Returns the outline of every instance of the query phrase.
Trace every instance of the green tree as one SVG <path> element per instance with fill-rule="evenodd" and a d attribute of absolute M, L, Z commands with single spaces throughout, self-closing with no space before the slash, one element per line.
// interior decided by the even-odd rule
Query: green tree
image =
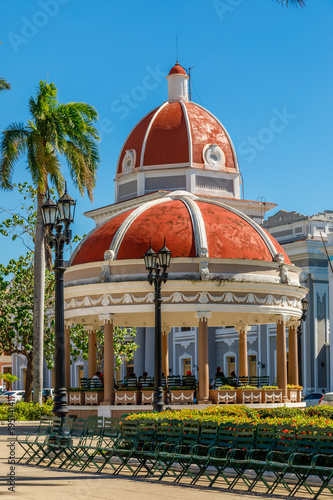
<path fill-rule="evenodd" d="M 64 181 L 59 158 L 62 156 L 66 159 L 71 177 L 82 195 L 85 188 L 91 200 L 96 180 L 96 173 L 100 161 L 97 143 L 99 139 L 98 132 L 94 124 L 98 118 L 96 110 L 88 104 L 72 102 L 65 104 L 57 102 L 57 89 L 54 83 L 47 83 L 41 80 L 35 98 L 31 97 L 29 101 L 29 109 L 31 118 L 25 125 L 21 123 L 12 123 L 1 133 L 0 152 L 0 186 L 4 189 L 12 189 L 13 185 L 11 181 L 15 164 L 22 155 L 27 155 L 28 168 L 37 191 L 37 217 L 34 244 L 35 248 L 34 257 L 34 352 L 33 369 L 34 401 L 42 403 L 43 374 L 42 370 L 43 360 L 44 291 L 45 287 L 45 257 L 44 228 L 40 209 L 50 184 L 54 186 L 59 195 L 63 193 Z"/>
<path fill-rule="evenodd" d="M 9 90 L 11 87 L 9 83 L 4 79 L 0 77 L 0 91 L 7 90 Z"/>
<path fill-rule="evenodd" d="M 26 401 L 30 401 L 32 388 L 33 370 L 33 260 L 33 252 L 28 252 L 25 256 L 21 256 L 17 260 L 11 259 L 7 265 L 0 264 L 0 353 L 18 354 L 23 355 L 26 359 L 27 368 L 25 381 Z M 51 315 L 54 309 L 54 277 L 47 269 L 46 274 L 45 301 L 44 302 L 45 312 L 44 339 L 45 347 L 44 351 L 47 364 L 49 368 L 52 368 L 54 354 L 54 334 L 53 323 Z"/>
<path fill-rule="evenodd" d="M 139 347 L 135 342 L 136 332 L 136 328 L 122 328 L 115 326 L 113 327 L 114 353 L 116 366 L 117 370 L 125 360 L 128 361 L 133 359 L 134 353 Z M 89 342 L 87 333 L 81 325 L 73 325 L 70 330 L 71 346 L 71 352 L 72 360 L 76 361 L 80 355 L 85 361 L 88 360 L 88 356 Z M 97 351 L 97 368 L 100 372 L 102 369 L 102 363 L 104 355 L 104 333 L 100 330 L 96 331 Z"/>

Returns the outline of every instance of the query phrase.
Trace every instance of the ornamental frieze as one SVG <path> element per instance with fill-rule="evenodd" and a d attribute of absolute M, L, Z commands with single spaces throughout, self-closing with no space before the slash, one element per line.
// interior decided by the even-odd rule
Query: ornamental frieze
<path fill-rule="evenodd" d="M 295 298 L 290 298 L 284 295 L 278 297 L 271 294 L 264 296 L 258 296 L 253 293 L 248 293 L 244 295 L 237 295 L 231 292 L 226 292 L 219 295 L 214 295 L 209 292 L 200 292 L 194 295 L 188 295 L 181 292 L 175 292 L 168 296 L 163 296 L 163 303 L 195 303 L 206 304 L 210 303 L 239 304 L 248 304 L 272 306 L 285 307 L 301 308 L 301 302 Z M 140 297 L 132 293 L 126 293 L 121 296 L 115 296 L 108 294 L 104 294 L 97 298 L 86 296 L 83 299 L 73 298 L 65 302 L 65 310 L 95 306 L 100 305 L 104 307 L 111 305 L 144 304 L 152 304 L 154 300 L 154 293 L 150 292 Z"/>

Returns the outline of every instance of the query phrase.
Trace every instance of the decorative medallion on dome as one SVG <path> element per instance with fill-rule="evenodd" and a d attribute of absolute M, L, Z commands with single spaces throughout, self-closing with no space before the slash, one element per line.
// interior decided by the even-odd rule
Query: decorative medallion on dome
<path fill-rule="evenodd" d="M 206 165 L 211 167 L 215 169 L 220 169 L 220 168 L 225 166 L 225 156 L 222 150 L 218 145 L 214 144 L 209 144 L 204 147 L 203 152 L 203 157 Z"/>
<path fill-rule="evenodd" d="M 135 165 L 136 157 L 136 151 L 133 149 L 128 149 L 130 150 L 126 150 L 125 155 L 122 162 L 123 171 L 124 173 L 128 173 L 132 171 Z"/>

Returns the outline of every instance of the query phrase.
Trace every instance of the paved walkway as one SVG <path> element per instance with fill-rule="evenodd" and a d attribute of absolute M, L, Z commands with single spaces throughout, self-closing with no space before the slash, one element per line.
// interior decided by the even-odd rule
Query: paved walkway
<path fill-rule="evenodd" d="M 229 492 L 221 488 L 211 489 L 200 487 L 181 486 L 161 483 L 123 476 L 112 476 L 105 474 L 98 475 L 91 473 L 72 472 L 64 470 L 50 469 L 42 467 L 27 466 L 18 464 L 15 465 L 15 492 L 8 491 L 7 475 L 11 471 L 8 462 L 10 438 L 6 426 L 0 425 L 0 499 L 4 500 L 17 498 L 30 500 L 75 500 L 102 499 L 113 500 L 168 500 L 172 499 L 189 500 L 198 500 L 204 498 L 211 500 L 243 500 L 259 498 L 264 499 L 281 499 L 287 496 L 281 491 L 282 495 L 267 495 L 260 493 L 251 494 L 244 492 Z M 15 431 L 20 434 L 36 427 L 29 427 L 18 424 Z M 17 459 L 21 451 L 17 445 L 15 452 Z M 309 496 L 296 496 L 298 500 L 310 498 Z M 325 500 L 329 498 L 326 494 L 319 498 Z"/>

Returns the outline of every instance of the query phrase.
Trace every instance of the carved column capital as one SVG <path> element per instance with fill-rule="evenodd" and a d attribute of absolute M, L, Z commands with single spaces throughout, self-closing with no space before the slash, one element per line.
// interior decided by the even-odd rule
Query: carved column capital
<path fill-rule="evenodd" d="M 251 326 L 246 325 L 242 324 L 237 324 L 239 325 L 235 325 L 234 328 L 239 334 L 244 333 L 246 333 L 250 331 L 251 330 Z"/>
<path fill-rule="evenodd" d="M 195 313 L 196 319 L 198 319 L 200 323 L 200 321 L 202 321 L 206 320 L 206 321 L 211 318 L 212 314 L 211 312 L 200 311 Z"/>
<path fill-rule="evenodd" d="M 294 320 L 292 321 L 288 321 L 287 323 L 287 327 L 289 328 L 293 328 L 297 329 L 299 326 L 301 322 L 299 321 L 301 320 Z"/>
<path fill-rule="evenodd" d="M 279 315 L 278 317 L 277 315 L 276 323 L 279 324 L 284 324 L 286 325 L 290 320 L 290 316 L 286 315 Z"/>
<path fill-rule="evenodd" d="M 100 321 L 104 324 L 113 322 L 115 315 L 111 313 L 106 313 L 98 316 Z"/>

